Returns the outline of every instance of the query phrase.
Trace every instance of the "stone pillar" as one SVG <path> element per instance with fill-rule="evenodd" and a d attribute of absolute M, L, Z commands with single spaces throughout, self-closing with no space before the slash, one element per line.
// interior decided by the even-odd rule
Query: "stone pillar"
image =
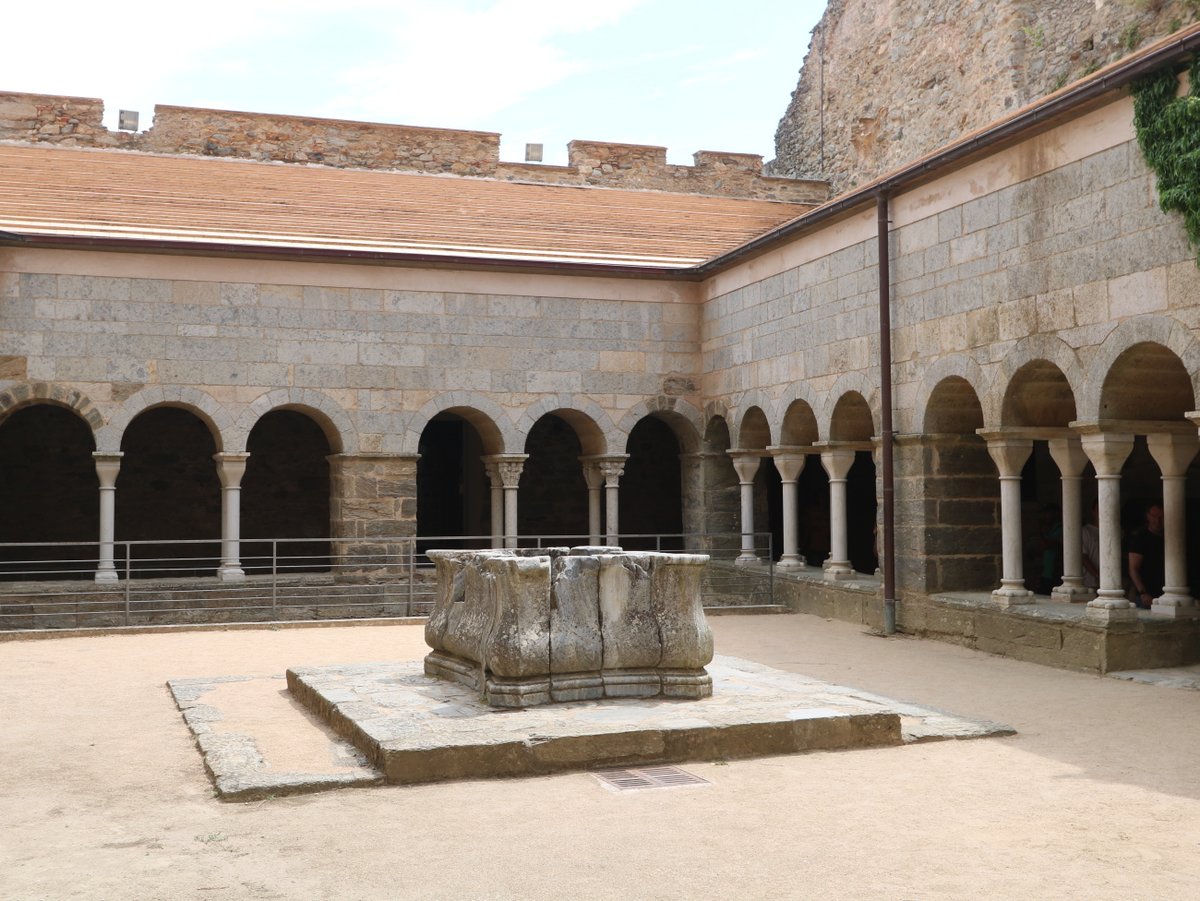
<path fill-rule="evenodd" d="M 1090 599 L 1093 592 L 1084 585 L 1082 559 L 1082 510 L 1081 493 L 1082 473 L 1088 461 L 1078 437 L 1069 437 L 1049 440 L 1049 452 L 1060 470 L 1062 495 L 1063 582 L 1052 589 L 1052 596 L 1071 602 Z"/>
<path fill-rule="evenodd" d="M 1089 616 L 1107 621 L 1137 619 L 1137 610 L 1126 598 L 1122 582 L 1120 511 L 1120 491 L 1121 469 L 1133 447 L 1133 435 L 1109 433 L 1083 434 L 1081 439 L 1083 448 L 1096 470 L 1098 492 L 1100 560 L 1100 587 L 1095 598 L 1088 603 Z"/>
<path fill-rule="evenodd" d="M 1001 585 L 991 595 L 1003 606 L 1031 603 L 1034 595 L 1024 585 L 1020 486 L 1022 468 L 1032 452 L 1032 440 L 1002 435 L 987 436 L 988 450 L 998 469 L 1001 487 L 1002 571 Z"/>
<path fill-rule="evenodd" d="M 821 452 L 821 462 L 829 477 L 830 507 L 830 558 L 825 562 L 824 578 L 835 581 L 853 578 L 855 574 L 848 558 L 847 487 L 848 473 L 855 460 L 855 451 L 850 448 L 831 448 Z"/>
<path fill-rule="evenodd" d="M 331 487 L 331 534 L 334 571 L 384 569 L 409 564 L 413 538 L 416 534 L 416 472 L 419 455 L 381 454 L 339 455 L 329 456 Z"/>
<path fill-rule="evenodd" d="M 222 559 L 217 576 L 223 581 L 238 581 L 246 579 L 240 561 L 240 484 L 245 471 L 249 455 L 245 453 L 219 453 L 214 455 L 222 490 Z"/>
<path fill-rule="evenodd" d="M 613 455 L 600 460 L 599 465 L 604 478 L 605 495 L 606 544 L 616 547 L 620 545 L 619 524 L 619 480 L 623 474 L 625 462 L 629 455 Z"/>
<path fill-rule="evenodd" d="M 798 519 L 797 505 L 798 491 L 797 480 L 805 465 L 806 456 L 794 448 L 780 446 L 767 448 L 772 454 L 782 482 L 782 507 L 783 547 L 778 566 L 783 569 L 793 569 L 804 568 L 805 562 L 799 557 L 797 543 Z"/>
<path fill-rule="evenodd" d="M 704 462 L 707 455 L 700 453 L 681 453 L 679 456 L 681 472 L 682 525 L 685 535 L 683 547 L 689 551 L 708 550 L 706 541 L 702 536 L 707 530 L 707 512 L 704 507 Z"/>
<path fill-rule="evenodd" d="M 588 493 L 588 543 L 594 546 L 602 544 L 601 527 L 601 493 L 604 483 L 604 477 L 599 464 L 592 458 L 586 458 L 580 457 Z"/>
<path fill-rule="evenodd" d="M 497 465 L 487 457 L 483 457 L 484 465 L 490 485 L 490 514 L 491 548 L 498 549 L 503 547 L 504 514 L 503 507 L 503 483 Z"/>
<path fill-rule="evenodd" d="M 503 505 L 504 515 L 503 522 L 504 548 L 517 548 L 518 526 L 518 495 L 519 483 L 524 463 L 529 457 L 525 454 L 498 454 L 485 458 L 485 462 L 494 464 L 502 484 L 504 501 Z"/>
<path fill-rule="evenodd" d="M 119 452 L 113 453 L 94 452 L 93 456 L 99 481 L 99 547 L 98 562 L 95 578 L 95 582 L 114 582 L 118 580 L 114 559 L 115 521 L 115 484 L 123 454 Z"/>
<path fill-rule="evenodd" d="M 758 562 L 754 544 L 754 509 L 753 480 L 760 463 L 759 453 L 754 451 L 731 450 L 727 452 L 731 458 L 739 480 L 741 505 L 740 527 L 741 531 L 741 552 L 735 560 L 735 564 L 749 564 Z"/>
<path fill-rule="evenodd" d="M 1147 436 L 1148 449 L 1160 468 L 1163 492 L 1165 569 L 1165 582 L 1162 596 L 1152 601 L 1151 612 L 1175 617 L 1196 615 L 1197 610 L 1195 601 L 1190 594 L 1187 579 L 1186 524 L 1186 475 L 1188 467 L 1200 447 L 1200 437 L 1194 434 L 1190 435 L 1160 433 Z"/>

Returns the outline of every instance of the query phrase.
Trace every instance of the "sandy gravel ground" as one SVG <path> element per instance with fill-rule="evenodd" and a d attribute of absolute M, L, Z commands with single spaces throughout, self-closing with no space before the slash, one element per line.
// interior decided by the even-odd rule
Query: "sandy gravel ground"
<path fill-rule="evenodd" d="M 1125 682 L 1010 661 L 934 642 L 872 637 L 853 626 L 806 616 L 714 617 L 718 652 L 970 716 L 1009 723 L 1020 733 L 1008 738 L 686 765 L 713 785 L 620 794 L 602 788 L 590 775 L 344 790 L 237 805 L 216 801 L 192 739 L 164 685 L 166 678 L 281 673 L 288 666 L 420 657 L 424 650 L 420 626 L 391 626 L 127 635 L 0 643 L 0 899 L 719 898 L 1020 898 L 1159 899 L 1200 897 L 1200 692 Z"/>

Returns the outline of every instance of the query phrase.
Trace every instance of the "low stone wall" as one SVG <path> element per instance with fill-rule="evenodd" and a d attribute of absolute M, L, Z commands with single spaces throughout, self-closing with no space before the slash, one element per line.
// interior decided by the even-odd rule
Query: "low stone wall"
<path fill-rule="evenodd" d="M 906 593 L 897 602 L 897 626 L 900 633 L 948 642 L 977 650 L 1053 667 L 1102 673 L 1126 670 L 1190 665 L 1200 661 L 1200 621 L 1141 618 L 1134 622 L 1103 623 L 1089 619 L 1083 605 L 1045 604 L 1001 608 L 985 593 L 956 596 Z M 873 630 L 881 630 L 883 622 L 882 587 L 874 580 L 849 583 L 825 583 L 815 571 L 810 575 L 776 577 L 775 599 L 794 611 L 858 624 Z"/>
<path fill-rule="evenodd" d="M 0 91 L 0 140 L 136 150 L 368 169 L 451 174 L 553 184 L 638 189 L 819 204 L 829 197 L 825 182 L 763 176 L 763 160 L 759 155 L 703 151 L 694 154 L 695 166 L 668 165 L 663 147 L 574 140 L 568 146 L 568 167 L 501 162 L 499 133 L 161 105 L 156 105 L 152 127 L 140 133 L 107 130 L 103 124 L 103 100 Z"/>

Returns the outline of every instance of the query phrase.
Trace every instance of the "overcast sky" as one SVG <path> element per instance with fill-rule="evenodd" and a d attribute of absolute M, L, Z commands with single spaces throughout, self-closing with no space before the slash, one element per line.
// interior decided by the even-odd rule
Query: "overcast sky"
<path fill-rule="evenodd" d="M 0 89 L 103 98 L 109 127 L 115 128 L 117 108 L 139 110 L 142 130 L 150 126 L 154 103 L 308 115 L 501 132 L 503 160 L 522 160 L 526 141 L 545 143 L 546 163 L 566 163 L 566 142 L 575 138 L 667 146 L 670 161 L 689 164 L 695 150 L 751 151 L 772 159 L 774 130 L 785 111 L 824 0 L 747 0 L 741 3 L 705 3 L 694 0 L 424 0 L 207 0 L 203 3 L 126 0 L 14 0 L 4 11 L 5 49 L 0 55 Z"/>

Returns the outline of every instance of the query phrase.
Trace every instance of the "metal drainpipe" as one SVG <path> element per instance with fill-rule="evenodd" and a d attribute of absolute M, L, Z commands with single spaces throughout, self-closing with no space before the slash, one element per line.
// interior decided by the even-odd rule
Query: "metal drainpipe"
<path fill-rule="evenodd" d="M 881 190 L 877 196 L 879 295 L 879 314 L 881 413 L 881 429 L 883 516 L 883 569 L 884 591 L 883 629 L 885 635 L 893 635 L 896 630 L 894 499 L 893 431 L 892 412 L 893 406 L 891 368 L 889 209 L 888 194 Z"/>

